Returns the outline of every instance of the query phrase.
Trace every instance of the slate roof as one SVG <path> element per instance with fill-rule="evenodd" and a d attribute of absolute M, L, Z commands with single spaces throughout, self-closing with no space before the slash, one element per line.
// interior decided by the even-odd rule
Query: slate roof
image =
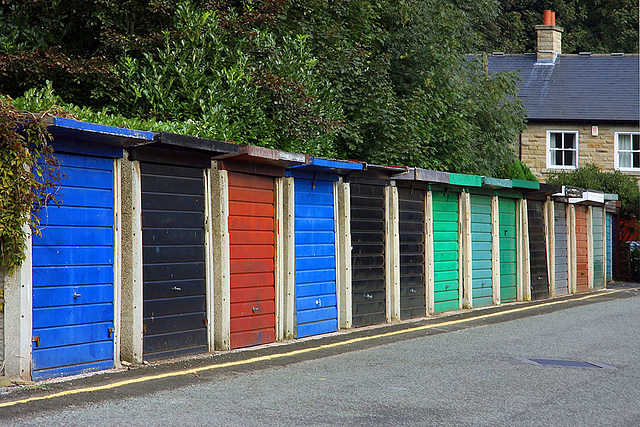
<path fill-rule="evenodd" d="M 615 56 L 607 55 L 559 55 L 554 65 L 537 64 L 536 54 L 523 55 L 493 55 L 488 58 L 489 72 L 519 71 L 522 80 L 519 84 L 519 95 L 522 100 L 530 121 L 611 121 L 638 122 L 640 118 L 640 58 L 636 55 Z"/>

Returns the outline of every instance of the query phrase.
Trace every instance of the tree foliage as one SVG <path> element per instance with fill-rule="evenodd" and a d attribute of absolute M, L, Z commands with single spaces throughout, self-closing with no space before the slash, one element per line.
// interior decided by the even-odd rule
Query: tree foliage
<path fill-rule="evenodd" d="M 561 171 L 550 174 L 547 179 L 547 183 L 555 185 L 567 185 L 598 190 L 608 193 L 618 194 L 619 199 L 621 203 L 621 215 L 625 218 L 640 218 L 640 192 L 637 178 L 625 174 L 619 171 L 609 172 L 604 172 L 597 166 L 593 164 L 587 164 L 571 171 Z"/>
<path fill-rule="evenodd" d="M 0 96 L 0 195 L 0 267 L 10 273 L 23 262 L 27 235 L 24 226 L 29 226 L 33 234 L 39 235 L 41 212 L 50 205 L 58 203 L 57 186 L 62 177 L 57 161 L 52 155 L 52 150 L 48 143 L 48 134 L 39 117 L 21 115 L 10 103 L 8 99 Z"/>
<path fill-rule="evenodd" d="M 639 4 L 637 0 L 500 0 L 500 12 L 495 20 L 483 30 L 486 50 L 501 51 L 512 53 L 535 52 L 536 43 L 535 25 L 542 25 L 542 10 L 550 9 L 556 12 L 556 25 L 563 27 L 565 31 L 562 37 L 563 53 L 591 52 L 608 54 L 614 52 L 637 53 L 639 36 Z"/>

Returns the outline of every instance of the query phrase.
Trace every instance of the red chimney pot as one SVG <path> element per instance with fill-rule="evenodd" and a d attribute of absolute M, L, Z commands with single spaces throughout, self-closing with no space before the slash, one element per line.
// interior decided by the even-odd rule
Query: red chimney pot
<path fill-rule="evenodd" d="M 543 13 L 543 25 L 553 25 L 552 20 L 552 11 L 550 10 L 544 10 Z"/>

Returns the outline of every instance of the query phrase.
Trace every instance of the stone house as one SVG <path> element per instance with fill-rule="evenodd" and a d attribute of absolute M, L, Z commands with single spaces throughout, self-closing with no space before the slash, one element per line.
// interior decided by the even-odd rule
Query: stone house
<path fill-rule="evenodd" d="M 528 126 L 516 144 L 516 155 L 543 181 L 548 173 L 560 170 L 570 170 L 589 163 L 594 163 L 606 171 L 618 170 L 640 177 L 640 91 L 639 87 L 640 71 L 640 62 L 637 54 L 612 53 L 608 55 L 597 55 L 587 52 L 571 55 L 563 55 L 561 41 L 563 29 L 555 25 L 555 14 L 545 10 L 544 24 L 536 26 L 537 34 L 537 52 L 518 55 L 495 53 L 488 58 L 489 72 L 516 71 L 520 74 L 519 94 L 527 113 Z"/>

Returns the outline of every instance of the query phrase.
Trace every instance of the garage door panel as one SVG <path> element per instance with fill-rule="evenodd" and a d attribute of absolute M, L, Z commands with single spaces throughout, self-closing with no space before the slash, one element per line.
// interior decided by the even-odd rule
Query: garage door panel
<path fill-rule="evenodd" d="M 273 218 L 247 217 L 229 217 L 229 230 L 234 231 L 239 231 L 243 232 L 254 231 L 260 232 L 261 231 L 274 229 L 274 222 Z M 269 241 L 273 239 L 273 235 L 269 237 Z"/>
<path fill-rule="evenodd" d="M 150 336 L 145 336 L 143 352 L 147 354 L 146 358 L 150 360 L 161 358 L 207 352 L 207 347 L 201 343 L 207 341 L 206 329 L 196 329 L 194 330 L 172 332 Z"/>
<path fill-rule="evenodd" d="M 143 275 L 146 282 L 162 281 L 166 280 L 179 281 L 186 279 L 195 279 L 205 277 L 205 266 L 204 262 L 190 262 L 161 263 L 155 264 L 150 264 L 143 265 Z M 204 254 L 202 254 L 200 258 L 204 258 Z"/>
<path fill-rule="evenodd" d="M 33 286 L 52 286 L 59 285 L 59 286 L 108 283 L 113 283 L 113 266 L 103 265 L 105 266 L 71 266 L 37 267 L 33 268 L 32 273 Z"/>
<path fill-rule="evenodd" d="M 109 228 L 113 227 L 113 210 L 109 208 L 77 207 L 61 206 L 59 207 L 51 208 L 41 212 L 40 226 L 45 227 L 58 225 L 71 226 L 100 226 Z"/>
<path fill-rule="evenodd" d="M 36 308 L 33 309 L 33 314 L 34 334 L 40 328 L 72 325 L 77 324 L 81 324 L 113 321 L 113 303 L 107 303 L 105 304 L 91 304 L 68 306 L 60 306 Z"/>
<path fill-rule="evenodd" d="M 144 212 L 143 210 L 142 219 L 142 224 L 143 228 L 197 228 L 199 225 L 204 223 L 204 212 L 172 212 L 168 211 L 162 212 L 158 211 Z"/>
<path fill-rule="evenodd" d="M 171 210 L 173 213 L 182 211 L 193 212 L 200 212 L 204 210 L 204 199 L 203 195 L 173 194 L 151 193 L 155 195 L 151 198 L 143 198 L 142 209 L 145 210 Z"/>
<path fill-rule="evenodd" d="M 61 347 L 39 349 L 34 355 L 33 360 L 34 380 L 55 376 L 54 372 L 38 372 L 36 371 L 67 366 L 82 365 L 92 363 L 103 362 L 98 364 L 103 370 L 113 366 L 113 361 L 114 353 L 112 340 L 107 341 L 98 341 L 90 343 Z M 69 368 L 59 368 L 58 373 L 68 375 Z M 83 366 L 83 370 L 91 370 L 92 366 Z"/>
<path fill-rule="evenodd" d="M 112 284 L 92 285 L 38 287 L 33 289 L 33 295 L 32 306 L 38 308 L 50 306 L 50 304 L 63 305 L 77 305 L 103 303 L 112 303 L 114 293 Z"/>
<path fill-rule="evenodd" d="M 172 176 L 162 176 L 147 174 L 141 187 L 143 192 L 149 192 L 166 193 L 180 195 L 194 195 L 198 196 L 202 194 L 202 184 L 198 176 L 193 179 L 176 179 Z"/>
<path fill-rule="evenodd" d="M 113 185 L 113 180 L 112 169 L 106 170 L 91 170 L 80 167 L 70 167 L 63 164 L 60 169 L 63 174 L 66 177 L 62 183 L 62 187 L 74 187 L 96 189 L 102 189 L 111 190 Z"/>
<path fill-rule="evenodd" d="M 204 312 L 206 309 L 206 300 L 204 295 L 197 295 L 193 296 L 174 296 L 166 298 L 154 299 L 149 299 L 145 300 L 143 313 L 145 318 L 149 318 L 159 316 L 165 316 L 179 314 L 185 314 L 199 312 Z"/>
<path fill-rule="evenodd" d="M 182 245 L 189 246 L 198 245 L 200 246 L 204 244 L 204 229 L 170 228 L 172 229 L 164 228 L 160 229 L 156 228 L 147 228 L 143 234 L 142 238 L 143 250 L 148 245 L 156 245 L 159 247 L 163 245 Z"/>
<path fill-rule="evenodd" d="M 56 266 L 79 265 L 98 265 L 103 262 L 106 265 L 112 265 L 114 256 L 113 247 L 105 246 L 38 246 L 33 249 L 34 266 Z"/>
<path fill-rule="evenodd" d="M 236 332 L 231 336 L 231 348 L 240 348 L 258 345 L 267 342 L 275 342 L 275 328 L 265 328 L 260 330 Z"/>
<path fill-rule="evenodd" d="M 143 294 L 150 299 L 174 297 L 178 295 L 183 296 L 187 296 L 202 295 L 202 291 L 205 287 L 205 278 L 198 278 L 194 279 L 189 279 L 181 280 L 179 286 L 173 281 L 164 281 L 146 282 L 143 286 Z"/>
<path fill-rule="evenodd" d="M 38 329 L 39 344 L 33 343 L 38 349 L 42 349 L 63 346 L 82 344 L 98 341 L 110 342 L 109 329 L 114 327 L 112 322 L 103 322 L 97 323 L 47 328 L 42 328 Z"/>
<path fill-rule="evenodd" d="M 204 324 L 206 326 L 206 314 L 203 310 L 202 312 L 185 313 L 163 316 L 156 316 L 152 318 L 145 318 L 145 339 L 155 339 L 154 334 L 169 334 L 184 330 L 185 331 L 200 330 Z"/>

